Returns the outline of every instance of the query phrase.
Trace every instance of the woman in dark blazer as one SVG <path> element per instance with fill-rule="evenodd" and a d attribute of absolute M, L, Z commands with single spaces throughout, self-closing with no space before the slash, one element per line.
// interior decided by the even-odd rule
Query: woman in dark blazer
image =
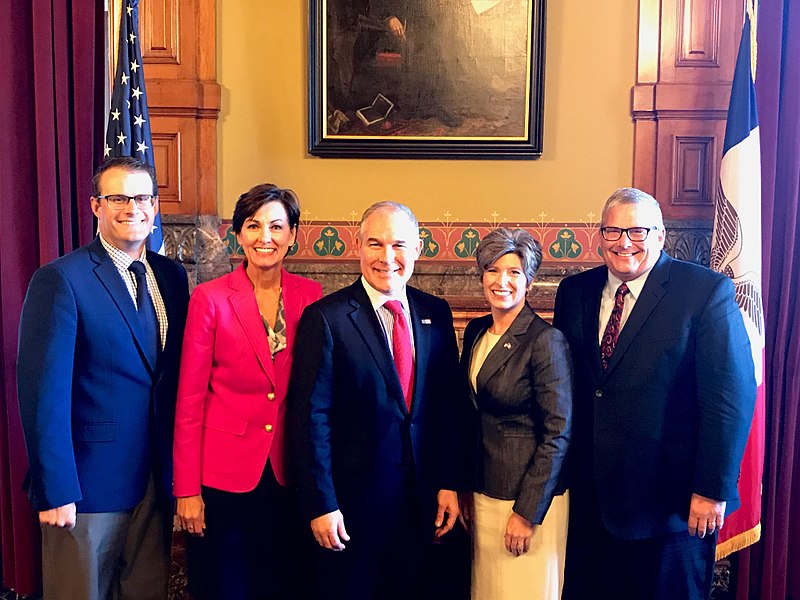
<path fill-rule="evenodd" d="M 461 366 L 476 413 L 475 482 L 472 507 L 466 508 L 474 541 L 472 596 L 473 600 L 558 599 L 561 593 L 568 518 L 568 499 L 560 479 L 570 433 L 572 392 L 570 355 L 564 336 L 538 316 L 525 300 L 542 257 L 540 245 L 526 230 L 495 229 L 480 242 L 476 255 L 484 292 L 492 313 L 471 321 L 466 328 Z"/>
<path fill-rule="evenodd" d="M 174 491 L 181 526 L 191 535 L 188 546 L 189 588 L 193 596 L 204 599 L 298 598 L 300 558 L 296 540 L 307 530 L 301 526 L 285 465 L 284 436 L 285 399 L 291 367 L 294 336 L 302 310 L 323 295 L 320 284 L 283 270 L 283 260 L 296 240 L 300 211 L 294 192 L 263 183 L 239 197 L 231 224 L 246 260 L 230 274 L 198 286 L 191 297 L 183 347 L 175 423 L 174 456 Z"/>

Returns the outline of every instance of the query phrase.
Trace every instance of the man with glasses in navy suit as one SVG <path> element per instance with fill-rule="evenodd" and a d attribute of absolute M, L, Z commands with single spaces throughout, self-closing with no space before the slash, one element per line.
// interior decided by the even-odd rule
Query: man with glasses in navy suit
<path fill-rule="evenodd" d="M 178 368 L 188 301 L 187 273 L 176 263 L 145 248 L 159 206 L 153 169 L 136 159 L 124 157 L 107 160 L 94 174 L 91 207 L 98 221 L 99 234 L 92 242 L 38 269 L 31 280 L 21 315 L 18 367 L 18 395 L 29 461 L 29 497 L 39 517 L 42 534 L 44 597 L 50 600 L 162 599 L 166 597 L 172 513 L 171 486 L 171 455 Z"/>
<path fill-rule="evenodd" d="M 571 347 L 575 372 L 572 444 L 568 464 L 571 504 L 564 593 L 564 599 L 697 600 L 708 597 L 711 590 L 717 534 L 727 514 L 739 506 L 737 483 L 740 463 L 751 424 L 756 394 L 753 359 L 731 279 L 703 267 L 670 258 L 663 250 L 666 235 L 659 204 L 649 193 L 625 187 L 609 197 L 601 216 L 600 245 L 604 265 L 563 280 L 556 296 L 554 325 L 565 333 Z"/>

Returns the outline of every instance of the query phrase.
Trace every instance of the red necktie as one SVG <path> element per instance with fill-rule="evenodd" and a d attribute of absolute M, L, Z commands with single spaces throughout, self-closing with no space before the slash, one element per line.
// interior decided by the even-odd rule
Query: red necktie
<path fill-rule="evenodd" d="M 623 311 L 625 295 L 630 291 L 624 281 L 618 288 L 615 295 L 614 306 L 610 317 L 603 334 L 601 345 L 601 362 L 604 370 L 608 368 L 608 363 L 614 352 L 619 335 L 621 319 Z"/>
<path fill-rule="evenodd" d="M 388 301 L 383 305 L 393 314 L 392 343 L 393 357 L 401 385 L 407 408 L 410 410 L 413 393 L 413 380 L 414 370 L 413 355 L 409 328 L 400 302 L 396 300 Z"/>

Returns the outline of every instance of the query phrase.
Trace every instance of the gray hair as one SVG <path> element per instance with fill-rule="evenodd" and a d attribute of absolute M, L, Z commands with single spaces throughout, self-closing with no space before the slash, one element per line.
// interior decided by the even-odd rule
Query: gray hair
<path fill-rule="evenodd" d="M 392 201 L 381 201 L 373 204 L 365 210 L 359 222 L 358 235 L 361 239 L 363 224 L 372 214 L 380 212 L 399 213 L 405 215 L 415 228 L 419 228 L 418 220 L 410 208 L 403 204 Z"/>
<path fill-rule="evenodd" d="M 609 210 L 615 206 L 620 205 L 638 205 L 648 207 L 654 210 L 657 217 L 657 225 L 660 229 L 664 230 L 663 218 L 660 206 L 657 200 L 649 194 L 637 188 L 620 188 L 611 194 L 607 200 L 602 210 L 601 220 L 601 224 L 605 224 L 606 217 Z"/>
<path fill-rule="evenodd" d="M 504 255 L 512 253 L 519 257 L 528 286 L 531 283 L 537 272 L 542 260 L 542 248 L 540 242 L 524 229 L 497 228 L 493 230 L 480 241 L 475 254 L 481 277 L 486 270 Z"/>

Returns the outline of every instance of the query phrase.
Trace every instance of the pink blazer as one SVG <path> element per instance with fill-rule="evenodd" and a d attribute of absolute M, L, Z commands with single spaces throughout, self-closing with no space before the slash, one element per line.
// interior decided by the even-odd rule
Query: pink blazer
<path fill-rule="evenodd" d="M 284 448 L 285 442 L 285 401 L 291 368 L 293 345 L 297 324 L 304 308 L 322 296 L 321 284 L 282 270 L 282 292 L 287 332 L 287 347 L 272 358 L 265 329 L 258 309 L 252 285 L 242 265 L 229 274 L 198 286 L 191 297 L 183 344 L 176 412 L 173 452 L 174 468 L 174 496 L 181 497 L 200 494 L 202 485 L 230 492 L 246 492 L 256 488 L 269 457 L 276 478 L 282 485 L 287 483 Z"/>

